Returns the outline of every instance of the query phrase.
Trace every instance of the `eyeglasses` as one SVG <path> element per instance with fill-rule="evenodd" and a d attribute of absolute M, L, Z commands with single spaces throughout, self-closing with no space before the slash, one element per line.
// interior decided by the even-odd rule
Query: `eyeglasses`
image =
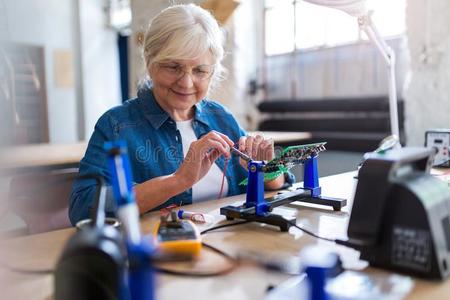
<path fill-rule="evenodd" d="M 189 70 L 187 66 L 173 62 L 166 63 L 157 63 L 159 70 L 160 74 L 169 80 L 177 81 L 181 79 L 186 73 L 190 74 L 193 81 L 203 81 L 209 79 L 213 75 L 214 71 L 214 65 L 201 65 L 194 67 Z"/>

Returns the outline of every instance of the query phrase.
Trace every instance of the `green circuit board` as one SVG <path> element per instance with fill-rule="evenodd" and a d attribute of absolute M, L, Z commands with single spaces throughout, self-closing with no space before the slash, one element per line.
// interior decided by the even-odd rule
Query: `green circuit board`
<path fill-rule="evenodd" d="M 284 149 L 282 153 L 277 157 L 266 163 L 263 167 L 264 177 L 264 181 L 270 181 L 287 172 L 295 165 L 304 164 L 306 160 L 310 159 L 312 157 L 317 156 L 321 152 L 325 150 L 325 146 L 326 142 L 321 142 L 319 143 L 308 144 L 302 145 L 290 146 Z M 248 180 L 247 178 L 238 184 L 241 185 L 248 185 Z"/>

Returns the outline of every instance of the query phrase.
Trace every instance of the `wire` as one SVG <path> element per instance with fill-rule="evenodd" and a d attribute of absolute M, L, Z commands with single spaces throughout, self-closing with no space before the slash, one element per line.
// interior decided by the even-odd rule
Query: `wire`
<path fill-rule="evenodd" d="M 180 276 L 203 277 L 212 277 L 217 276 L 224 275 L 230 272 L 236 268 L 239 262 L 239 260 L 233 257 L 221 250 L 215 247 L 204 242 L 202 242 L 202 246 L 203 246 L 222 256 L 230 262 L 230 266 L 221 270 L 212 272 L 189 272 L 179 271 L 161 267 L 154 267 L 155 271 L 166 274 L 171 275 Z M 233 223 L 229 223 L 210 228 L 207 229 L 200 232 L 200 235 L 203 235 L 209 232 L 223 228 L 249 223 L 250 221 L 244 220 L 246 221 L 241 221 Z"/>
<path fill-rule="evenodd" d="M 162 267 L 153 266 L 154 270 L 160 273 L 169 275 L 182 276 L 197 277 L 199 278 L 219 276 L 227 274 L 234 270 L 240 263 L 240 260 L 209 244 L 202 242 L 202 246 L 210 250 L 223 257 L 230 262 L 229 266 L 220 270 L 211 272 L 200 272 L 180 271 Z M 8 269 L 14 272 L 27 274 L 46 275 L 54 273 L 54 270 L 51 269 L 35 270 L 12 267 L 0 261 L 0 266 Z M 293 221 L 286 220 L 287 223 L 311 236 L 325 241 L 336 242 L 336 239 L 319 236 L 319 235 L 309 230 L 299 226 Z M 244 224 L 252 222 L 247 220 L 229 223 L 206 229 L 199 233 L 202 235 L 220 229 Z M 266 266 L 262 265 L 260 266 L 264 267 Z"/>
<path fill-rule="evenodd" d="M 246 224 L 244 223 L 248 223 L 251 221 L 245 220 L 243 221 L 241 221 L 233 223 L 229 223 L 221 225 L 215 227 L 209 228 L 200 232 L 200 236 L 201 235 L 208 233 L 208 232 L 223 228 L 229 227 L 237 225 Z"/>
<path fill-rule="evenodd" d="M 226 176 L 226 171 L 229 160 L 227 158 L 224 163 L 223 174 L 222 179 L 221 186 L 218 199 L 221 199 L 222 197 L 224 185 L 225 180 Z"/>
<path fill-rule="evenodd" d="M 16 273 L 30 274 L 41 275 L 47 275 L 55 273 L 53 269 L 34 269 L 36 270 L 30 269 L 25 269 L 21 268 L 13 267 L 4 262 L 1 262 L 0 260 L 0 267 L 4 268 Z"/>
<path fill-rule="evenodd" d="M 319 236 L 319 235 L 309 230 L 304 228 L 297 225 L 295 221 L 289 222 L 291 221 L 286 220 L 286 222 L 292 226 L 293 226 L 307 234 L 318 239 L 319 239 L 332 242 L 336 242 L 336 239 Z"/>
<path fill-rule="evenodd" d="M 206 243 L 202 242 L 202 246 L 209 249 L 214 252 L 222 256 L 230 262 L 229 266 L 218 271 L 208 272 L 199 272 L 179 271 L 161 267 L 154 266 L 154 270 L 161 273 L 171 275 L 182 276 L 197 277 L 201 278 L 206 277 L 212 277 L 224 275 L 229 273 L 234 270 L 237 266 L 239 262 L 238 260 L 221 250 L 213 246 Z"/>
<path fill-rule="evenodd" d="M 157 272 L 168 275 L 192 277 L 202 278 L 207 277 L 214 277 L 228 274 L 229 273 L 242 263 L 240 259 L 235 258 L 221 250 L 209 244 L 202 242 L 202 246 L 212 251 L 226 259 L 229 263 L 229 265 L 221 270 L 209 272 L 202 272 L 180 271 L 154 265 L 153 269 Z M 9 270 L 17 273 L 41 275 L 46 275 L 53 274 L 55 270 L 49 269 L 35 270 L 12 267 L 3 262 L 0 262 L 0 266 L 9 269 Z M 286 220 L 287 223 L 313 237 L 332 242 L 336 242 L 336 240 L 334 239 L 323 237 L 311 231 L 297 225 L 295 221 L 291 222 Z M 246 220 L 237 222 L 225 224 L 203 230 L 200 234 L 202 235 L 219 229 L 250 223 L 251 221 Z M 268 268 L 266 265 L 259 263 L 258 265 L 264 268 Z"/>
<path fill-rule="evenodd" d="M 449 159 L 445 161 L 444 161 L 439 164 L 434 166 L 435 167 L 447 167 L 450 161 L 450 159 Z"/>
<path fill-rule="evenodd" d="M 336 239 L 319 236 L 319 235 L 309 230 L 304 228 L 297 225 L 295 221 L 290 221 L 285 219 L 286 222 L 292 226 L 293 226 L 311 236 L 320 239 L 332 242 L 336 242 Z M 205 230 L 200 233 L 202 235 L 208 233 L 208 232 L 223 228 L 239 225 L 251 222 L 252 221 L 246 220 L 242 221 L 238 222 L 225 224 L 210 228 L 209 228 Z"/>
<path fill-rule="evenodd" d="M 166 268 L 160 267 L 155 266 L 154 269 L 158 272 L 170 275 L 180 276 L 203 277 L 212 277 L 217 276 L 224 275 L 230 272 L 236 268 L 239 264 L 239 260 L 233 257 L 221 250 L 215 247 L 204 242 L 202 242 L 202 246 L 203 246 L 222 256 L 230 262 L 230 264 L 228 267 L 218 271 L 210 272 L 201 272 L 179 271 Z M 229 223 L 206 229 L 199 233 L 203 235 L 209 232 L 223 228 L 249 223 L 250 221 L 244 220 L 246 221 L 242 221 L 231 223 Z"/>

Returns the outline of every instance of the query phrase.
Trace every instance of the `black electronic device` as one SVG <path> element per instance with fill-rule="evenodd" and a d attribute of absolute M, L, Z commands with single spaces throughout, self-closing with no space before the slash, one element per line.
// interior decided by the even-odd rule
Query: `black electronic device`
<path fill-rule="evenodd" d="M 96 177 L 99 184 L 97 194 L 97 198 L 94 219 L 91 225 L 77 231 L 69 240 L 65 247 L 56 267 L 54 285 L 55 283 L 55 299 L 59 300 L 84 299 L 126 299 L 125 278 L 126 262 L 124 253 L 125 249 L 124 242 L 120 233 L 117 228 L 105 225 L 105 217 L 104 210 L 106 190 L 102 178 Z"/>
<path fill-rule="evenodd" d="M 359 250 L 361 254 L 360 258 L 369 262 L 371 266 L 390 269 L 422 277 L 442 279 L 450 275 L 450 188 L 443 182 L 428 174 L 435 154 L 434 149 L 420 148 L 401 148 L 391 150 L 384 153 L 374 153 L 369 155 L 359 171 L 358 180 L 353 206 L 348 227 L 348 240 L 337 242 Z"/>

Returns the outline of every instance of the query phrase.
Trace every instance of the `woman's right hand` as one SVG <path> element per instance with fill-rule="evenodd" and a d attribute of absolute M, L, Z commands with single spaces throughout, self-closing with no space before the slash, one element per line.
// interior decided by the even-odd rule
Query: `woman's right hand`
<path fill-rule="evenodd" d="M 175 174 L 187 188 L 191 187 L 207 174 L 212 165 L 220 155 L 224 155 L 227 159 L 230 158 L 230 147 L 233 147 L 234 143 L 229 137 L 216 131 L 211 131 L 196 141 L 191 143 L 188 151 L 183 162 L 180 167 L 175 173 Z"/>

